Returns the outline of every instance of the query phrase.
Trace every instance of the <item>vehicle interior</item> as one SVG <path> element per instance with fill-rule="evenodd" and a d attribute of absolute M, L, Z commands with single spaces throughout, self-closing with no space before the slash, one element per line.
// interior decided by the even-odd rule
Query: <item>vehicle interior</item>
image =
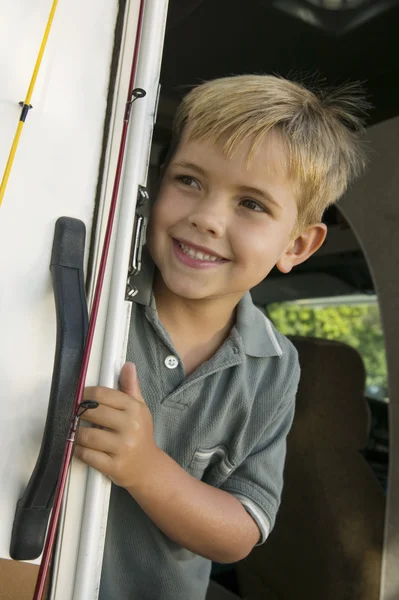
<path fill-rule="evenodd" d="M 392 374 L 388 391 L 387 350 L 387 303 L 382 324 L 377 265 L 370 259 L 368 235 L 384 235 L 378 227 L 363 235 L 358 228 L 350 191 L 337 206 L 327 210 L 323 218 L 329 229 L 328 239 L 315 256 L 286 276 L 275 270 L 252 293 L 255 302 L 282 332 L 290 336 L 298 351 L 303 372 L 298 393 L 296 418 L 288 439 L 285 488 L 276 525 L 267 543 L 254 549 L 248 558 L 235 565 L 214 565 L 212 578 L 216 585 L 208 598 L 240 597 L 255 600 L 327 599 L 376 600 L 380 598 L 389 465 Z M 374 129 L 385 122 L 398 129 L 399 88 L 397 82 L 399 64 L 394 45 L 399 24 L 399 2 L 379 0 L 255 0 L 245 3 L 235 0 L 190 0 L 183 3 L 170 1 L 161 77 L 161 92 L 153 145 L 153 166 L 170 140 L 174 111 L 181 97 L 194 85 L 213 78 L 242 73 L 270 73 L 328 86 L 354 81 L 362 81 L 371 107 L 366 126 Z M 365 215 L 376 199 L 365 185 L 356 210 Z M 392 298 L 397 290 L 393 283 L 388 293 Z M 385 158 L 379 145 L 379 161 Z M 346 314 L 342 327 L 339 314 Z M 384 254 L 383 243 L 376 253 Z M 300 326 L 303 320 L 313 326 Z M 376 159 L 371 151 L 370 164 Z"/>
<path fill-rule="evenodd" d="M 371 107 L 366 125 L 370 133 L 369 164 L 365 177 L 323 216 L 329 230 L 327 241 L 312 258 L 286 276 L 275 270 L 251 292 L 255 303 L 296 346 L 302 370 L 295 420 L 288 438 L 283 499 L 275 527 L 266 543 L 256 547 L 246 559 L 234 565 L 213 564 L 212 581 L 207 600 L 394 600 L 399 597 L 399 581 L 395 575 L 399 558 L 399 510 L 395 509 L 395 498 L 399 498 L 399 470 L 393 466 L 399 401 L 399 374 L 394 361 L 399 351 L 398 290 L 399 253 L 396 245 L 398 222 L 399 157 L 396 146 L 399 138 L 399 57 L 396 47 L 399 24 L 399 0 L 174 0 L 170 0 L 160 81 L 161 89 L 150 163 L 150 180 L 156 180 L 161 158 L 170 143 L 173 117 L 181 97 L 193 86 L 209 79 L 235 74 L 252 73 L 275 74 L 325 86 L 362 81 Z M 0 580 L 18 580 L 28 599 L 36 573 L 36 566 L 12 564 L 13 574 L 0 561 Z"/>

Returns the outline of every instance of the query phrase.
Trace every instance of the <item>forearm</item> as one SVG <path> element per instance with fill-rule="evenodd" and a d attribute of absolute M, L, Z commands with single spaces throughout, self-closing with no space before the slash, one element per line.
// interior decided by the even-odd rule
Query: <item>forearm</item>
<path fill-rule="evenodd" d="M 212 487 L 192 477 L 165 453 L 159 450 L 150 462 L 144 476 L 138 484 L 128 490 L 142 508 L 156 525 L 172 540 L 186 549 L 217 562 L 234 562 L 245 557 L 260 538 L 258 527 L 237 499 L 230 494 Z"/>

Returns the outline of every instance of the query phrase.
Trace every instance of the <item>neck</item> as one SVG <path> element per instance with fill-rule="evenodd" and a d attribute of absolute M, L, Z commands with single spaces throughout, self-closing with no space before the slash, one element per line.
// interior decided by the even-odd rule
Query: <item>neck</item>
<path fill-rule="evenodd" d="M 235 309 L 240 297 L 232 296 L 194 300 L 178 296 L 168 289 L 158 271 L 155 277 L 153 289 L 159 317 L 164 326 L 170 334 L 181 332 L 185 332 L 185 336 L 194 334 L 201 339 L 212 337 L 216 334 L 228 333 L 233 325 L 235 318 Z"/>

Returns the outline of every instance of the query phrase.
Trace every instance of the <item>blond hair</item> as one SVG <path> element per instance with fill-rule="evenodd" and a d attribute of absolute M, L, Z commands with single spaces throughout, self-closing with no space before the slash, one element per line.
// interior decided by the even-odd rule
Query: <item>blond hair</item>
<path fill-rule="evenodd" d="M 183 100 L 179 107 L 175 118 L 173 148 L 177 146 L 184 130 L 190 140 L 211 140 L 222 145 L 222 150 L 226 156 L 230 156 L 239 143 L 251 139 L 251 147 L 248 159 L 250 161 L 266 134 L 272 131 L 279 131 L 287 150 L 288 173 L 296 183 L 297 190 L 298 216 L 297 228 L 301 229 L 321 221 L 324 210 L 339 199 L 351 181 L 361 174 L 365 165 L 365 157 L 359 134 L 363 131 L 363 115 L 367 107 L 358 84 L 350 84 L 332 91 L 322 90 L 315 92 L 296 82 L 270 75 L 240 75 L 213 80 L 194 88 Z"/>

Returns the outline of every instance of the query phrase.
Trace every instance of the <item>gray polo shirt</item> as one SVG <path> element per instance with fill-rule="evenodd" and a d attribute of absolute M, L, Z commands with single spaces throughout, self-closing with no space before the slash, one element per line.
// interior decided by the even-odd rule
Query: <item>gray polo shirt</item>
<path fill-rule="evenodd" d="M 299 376 L 297 354 L 291 343 L 277 331 L 263 313 L 254 306 L 248 292 L 238 305 L 236 322 L 228 338 L 215 354 L 187 377 L 180 359 L 169 336 L 159 320 L 154 303 L 146 307 L 135 304 L 132 312 L 127 359 L 136 363 L 142 393 L 152 413 L 156 443 L 191 475 L 236 496 L 257 523 L 260 533 L 260 543 L 264 542 L 274 522 L 281 495 L 287 435 L 293 419 L 295 397 Z M 159 530 L 124 488 L 112 487 L 100 593 L 100 600 L 204 600 L 209 580 L 211 562 L 177 545 Z"/>

